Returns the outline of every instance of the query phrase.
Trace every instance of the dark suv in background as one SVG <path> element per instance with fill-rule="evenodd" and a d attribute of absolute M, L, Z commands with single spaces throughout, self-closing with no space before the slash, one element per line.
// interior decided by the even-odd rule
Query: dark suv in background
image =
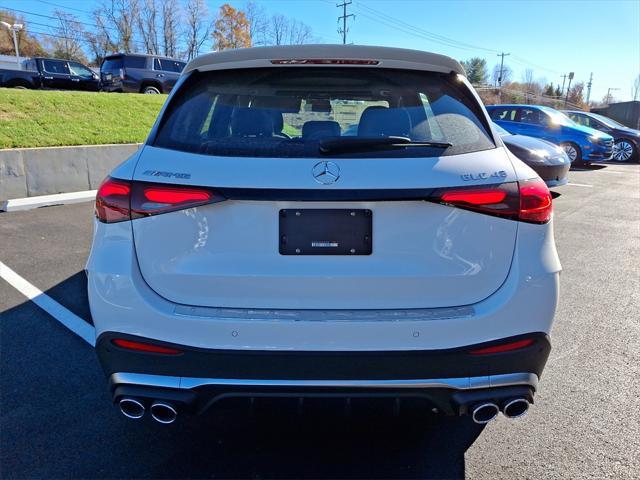
<path fill-rule="evenodd" d="M 103 90 L 111 92 L 145 93 L 150 94 L 169 93 L 179 78 L 179 76 L 186 63 L 171 58 L 152 55 L 134 54 L 116 54 L 105 57 L 100 69 Z"/>

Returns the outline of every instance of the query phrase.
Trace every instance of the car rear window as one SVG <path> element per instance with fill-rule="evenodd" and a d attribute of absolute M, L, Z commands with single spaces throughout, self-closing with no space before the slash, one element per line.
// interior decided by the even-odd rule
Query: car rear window
<path fill-rule="evenodd" d="M 109 57 L 104 60 L 101 66 L 101 71 L 110 71 L 117 70 L 123 67 L 123 57 Z"/>
<path fill-rule="evenodd" d="M 162 119 L 153 144 L 159 147 L 211 155 L 247 157 L 321 157 L 319 144 L 322 140 L 343 137 L 404 137 L 417 142 L 444 142 L 452 144 L 450 148 L 414 147 L 340 153 L 339 157 L 423 157 L 458 154 L 495 148 L 480 106 L 468 88 L 456 75 L 406 70 L 351 68 L 284 67 L 280 68 L 246 69 L 192 73 L 174 96 Z"/>

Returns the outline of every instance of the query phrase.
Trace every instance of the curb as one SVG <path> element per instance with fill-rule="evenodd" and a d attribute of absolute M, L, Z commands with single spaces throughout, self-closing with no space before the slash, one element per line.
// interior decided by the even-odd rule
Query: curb
<path fill-rule="evenodd" d="M 28 210 L 48 206 L 69 204 L 80 203 L 94 200 L 96 196 L 97 190 L 84 191 L 49 195 L 6 200 L 0 206 L 0 211 L 11 212 Z"/>

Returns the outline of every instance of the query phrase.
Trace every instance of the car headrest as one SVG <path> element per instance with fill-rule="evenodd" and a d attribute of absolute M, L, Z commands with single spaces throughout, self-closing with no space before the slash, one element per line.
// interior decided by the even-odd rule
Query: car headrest
<path fill-rule="evenodd" d="M 411 121 L 408 112 L 402 108 L 389 108 L 378 106 L 372 106 L 365 109 L 361 115 L 358 130 L 358 136 L 401 136 L 406 137 L 410 136 L 411 128 Z"/>
<path fill-rule="evenodd" d="M 338 122 L 332 121 L 308 121 L 303 124 L 302 133 L 303 140 L 317 140 L 326 137 L 333 137 L 340 136 L 340 126 Z"/>
<path fill-rule="evenodd" d="M 274 125 L 273 116 L 267 110 L 254 108 L 238 108 L 234 110 L 231 124 L 233 136 L 249 137 L 264 136 L 273 137 L 274 129 Z"/>

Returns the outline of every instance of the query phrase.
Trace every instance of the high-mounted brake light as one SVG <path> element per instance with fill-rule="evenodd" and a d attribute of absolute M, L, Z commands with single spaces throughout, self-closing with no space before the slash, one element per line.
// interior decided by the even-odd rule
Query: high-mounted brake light
<path fill-rule="evenodd" d="M 225 200 L 222 196 L 206 188 L 176 186 L 176 185 L 153 184 L 142 182 L 132 182 L 108 177 L 98 189 L 96 200 L 96 216 L 102 223 L 112 223 L 175 211 Z"/>
<path fill-rule="evenodd" d="M 122 339 L 115 339 L 111 342 L 117 346 L 124 349 L 142 352 L 151 353 L 156 353 L 170 355 L 178 355 L 182 353 L 181 351 L 176 349 L 145 343 L 133 341 Z"/>
<path fill-rule="evenodd" d="M 279 65 L 378 65 L 380 61 L 376 60 L 350 59 L 275 59 L 270 61 L 272 64 Z"/>
<path fill-rule="evenodd" d="M 472 349 L 469 353 L 473 355 L 482 355 L 498 353 L 512 351 L 522 349 L 528 347 L 534 343 L 534 339 L 526 339 L 517 341 L 473 350 Z"/>

